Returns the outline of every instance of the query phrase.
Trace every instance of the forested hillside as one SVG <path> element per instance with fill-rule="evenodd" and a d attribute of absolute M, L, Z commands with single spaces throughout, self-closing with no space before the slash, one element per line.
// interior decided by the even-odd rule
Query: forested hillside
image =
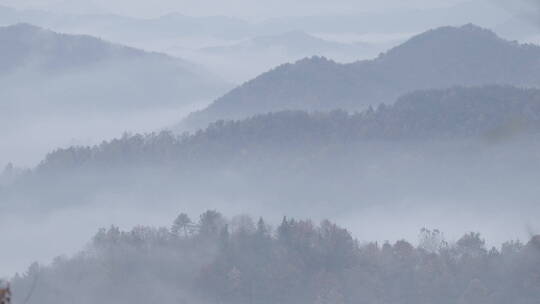
<path fill-rule="evenodd" d="M 167 133 L 128 136 L 92 147 L 76 147 L 58 150 L 48 155 L 38 169 L 90 166 L 102 164 L 117 165 L 124 163 L 185 163 L 189 160 L 219 159 L 227 162 L 237 158 L 249 157 L 250 152 L 279 150 L 292 151 L 300 147 L 313 148 L 312 153 L 327 146 L 339 144 L 353 146 L 359 143 L 372 142 L 400 142 L 412 144 L 426 140 L 431 141 L 474 139 L 489 141 L 510 139 L 515 136 L 538 135 L 540 131 L 540 90 L 498 86 L 487 86 L 474 88 L 457 87 L 452 89 L 420 91 L 403 96 L 393 105 L 381 105 L 374 109 L 352 114 L 342 111 L 308 113 L 300 111 L 287 111 L 258 115 L 244 120 L 216 122 L 203 131 L 177 136 Z"/>
<path fill-rule="evenodd" d="M 540 236 L 535 236 L 526 243 L 515 241 L 506 242 L 499 248 L 490 248 L 479 233 L 469 233 L 454 241 L 446 240 L 443 233 L 437 230 L 421 229 L 416 246 L 403 239 L 394 243 L 359 242 L 347 230 L 327 221 L 316 224 L 310 220 L 285 219 L 274 230 L 261 218 L 257 221 L 248 216 L 236 216 L 229 220 L 216 211 L 206 211 L 193 223 L 187 214 L 180 214 L 169 228 L 138 227 L 130 231 L 122 231 L 116 227 L 100 230 L 85 250 L 71 258 L 58 257 L 51 266 L 32 265 L 27 272 L 13 279 L 16 302 L 22 301 L 25 294 L 32 293 L 29 304 L 98 303 L 110 304 L 165 303 L 315 303 L 319 304 L 370 303 L 414 304 L 419 303 L 458 304 L 536 304 L 540 296 Z"/>
<path fill-rule="evenodd" d="M 126 200 L 144 206 L 159 199 L 164 204 L 190 203 L 219 208 L 274 212 L 281 209 L 295 214 L 307 208 L 313 213 L 342 215 L 345 210 L 363 210 L 371 206 L 387 206 L 399 201 L 430 206 L 442 204 L 441 197 L 468 208 L 491 208 L 498 213 L 511 207 L 505 201 L 517 199 L 522 206 L 535 206 L 536 187 L 529 188 L 540 170 L 540 90 L 488 86 L 486 87 L 422 91 L 407 95 L 394 104 L 353 114 L 342 111 L 312 113 L 289 111 L 260 115 L 245 120 L 217 122 L 205 130 L 179 136 L 166 132 L 143 135 L 129 135 L 94 146 L 72 147 L 51 152 L 36 169 L 4 177 L 9 183 L 0 188 L 1 205 L 10 210 L 47 211 L 70 206 L 91 206 L 95 203 L 115 204 Z M 504 196 L 485 190 L 494 188 L 504 189 Z"/>
<path fill-rule="evenodd" d="M 222 119 L 239 119 L 259 114 L 284 110 L 324 111 L 338 109 L 353 111 L 364 110 L 368 106 L 394 102 L 397 97 L 405 93 L 421 89 L 445 88 L 458 85 L 467 86 L 487 85 L 492 84 L 537 87 L 540 83 L 540 47 L 533 45 L 520 44 L 501 39 L 494 32 L 472 25 L 466 25 L 461 27 L 444 27 L 429 31 L 414 37 L 405 43 L 380 55 L 377 59 L 347 64 L 340 64 L 325 58 L 316 57 L 304 59 L 292 64 L 285 64 L 265 73 L 237 88 L 217 100 L 206 109 L 191 115 L 177 128 L 181 130 L 204 127 L 209 123 Z"/>

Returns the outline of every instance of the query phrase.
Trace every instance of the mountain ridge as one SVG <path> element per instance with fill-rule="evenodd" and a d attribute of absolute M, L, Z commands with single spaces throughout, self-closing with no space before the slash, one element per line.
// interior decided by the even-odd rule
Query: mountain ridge
<path fill-rule="evenodd" d="M 148 51 L 108 41 L 104 39 L 90 35 L 82 34 L 64 34 L 28 23 L 16 23 L 18 24 L 0 27 L 0 37 L 5 43 L 0 50 L 4 53 L 14 47 L 24 52 L 18 56 L 31 55 L 36 54 L 41 57 L 54 56 L 67 60 L 80 60 L 80 63 L 87 64 L 96 63 L 103 60 L 120 59 L 132 59 L 144 56 L 151 56 L 157 59 L 169 60 L 187 67 L 191 64 L 194 68 L 196 66 L 182 59 L 163 53 Z M 11 63 L 14 65 L 20 65 L 25 63 L 19 61 Z M 83 62 L 85 58 L 90 62 Z M 80 55 L 84 52 L 84 56 Z"/>
<path fill-rule="evenodd" d="M 540 47 L 528 44 L 520 44 L 502 39 L 493 32 L 471 24 L 458 27 L 443 27 L 431 30 L 416 36 L 372 60 L 367 60 L 346 64 L 339 64 L 325 58 L 315 57 L 300 60 L 293 64 L 285 64 L 275 68 L 234 89 L 215 101 L 206 109 L 192 114 L 179 125 L 177 129 L 191 130 L 202 127 L 213 121 L 221 119 L 238 119 L 261 113 L 284 110 L 293 110 L 322 111 L 337 109 L 352 111 L 364 110 L 367 106 L 383 103 L 392 103 L 401 95 L 411 91 L 434 88 L 444 88 L 458 85 L 465 86 L 474 86 L 494 84 L 533 87 L 540 86 Z"/>
<path fill-rule="evenodd" d="M 186 115 L 194 109 L 200 109 L 232 86 L 199 66 L 164 54 L 149 52 L 109 42 L 92 36 L 64 34 L 27 24 L 0 27 L 0 120 L 0 127 L 4 131 L 0 151 L 0 159 L 27 165 L 36 161 L 53 148 L 81 141 L 89 142 L 97 138 L 109 138 L 128 130 L 139 131 L 162 128 L 174 122 L 174 117 Z M 20 136 L 37 139 L 29 142 L 20 141 Z"/>
<path fill-rule="evenodd" d="M 219 148 L 225 153 L 219 156 L 226 162 L 228 157 L 235 159 L 242 156 L 243 151 L 282 151 L 295 150 L 299 146 L 305 145 L 319 148 L 338 143 L 345 146 L 371 142 L 406 143 L 476 139 L 486 143 L 496 143 L 531 135 L 535 136 L 540 135 L 540 89 L 524 89 L 507 86 L 486 86 L 473 88 L 457 87 L 446 89 L 418 91 L 401 96 L 393 105 L 382 104 L 375 109 L 371 108 L 359 113 L 348 113 L 344 111 L 320 112 L 310 113 L 303 111 L 285 111 L 261 114 L 242 120 L 218 121 L 195 133 L 176 136 L 169 133 L 128 136 L 91 147 L 74 147 L 51 152 L 39 167 L 46 168 L 51 164 L 58 163 L 64 156 L 77 162 L 85 163 L 95 158 L 99 162 L 107 162 L 102 156 L 114 153 L 123 142 L 128 146 L 134 147 L 121 151 L 134 151 L 134 155 L 117 155 L 116 160 L 122 163 L 127 159 L 142 159 L 168 162 L 210 156 Z M 144 156 L 138 152 L 151 154 Z"/>

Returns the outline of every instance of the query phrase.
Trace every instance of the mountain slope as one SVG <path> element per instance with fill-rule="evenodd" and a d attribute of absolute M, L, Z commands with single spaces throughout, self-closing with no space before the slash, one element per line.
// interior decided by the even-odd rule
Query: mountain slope
<path fill-rule="evenodd" d="M 163 115 L 184 115 L 196 108 L 202 107 L 227 90 L 230 86 L 199 67 L 188 62 L 162 54 L 147 52 L 110 43 L 94 37 L 61 34 L 26 24 L 20 24 L 0 28 L 0 127 L 4 130 L 0 150 L 0 166 L 12 160 L 17 163 L 28 164 L 40 158 L 52 148 L 66 145 L 73 141 L 85 141 L 89 138 L 109 138 L 118 135 L 127 130 L 141 131 L 164 127 L 173 121 Z M 20 136 L 35 139 L 24 144 Z"/>
<path fill-rule="evenodd" d="M 5 74 L 11 72 L 15 69 L 20 67 L 41 69 L 47 72 L 54 70 L 58 70 L 81 67 L 94 64 L 108 60 L 131 59 L 147 55 L 142 51 L 131 48 L 110 44 L 100 40 L 87 36 L 74 36 L 58 34 L 29 24 L 18 24 L 11 26 L 0 28 L 0 37 L 1 41 L 0 50 L 2 56 L 0 59 L 0 73 Z"/>
<path fill-rule="evenodd" d="M 27 24 L 19 24 L 0 28 L 0 76 L 7 77 L 13 75 L 26 74 L 50 77 L 52 76 L 98 74 L 114 76 L 119 78 L 107 77 L 107 81 L 118 81 L 123 77 L 125 82 L 132 82 L 130 90 L 134 88 L 141 88 L 138 93 L 151 90 L 155 86 L 169 86 L 168 91 L 163 95 L 169 95 L 167 102 L 178 102 L 184 98 L 209 98 L 226 87 L 222 82 L 200 68 L 185 61 L 157 53 L 150 53 L 135 49 L 114 44 L 89 36 L 72 35 L 60 34 Z M 104 85 L 104 80 L 98 77 L 92 81 L 97 85 Z M 118 86 L 118 93 L 130 93 L 126 88 Z M 147 100 L 154 105 L 166 100 Z M 138 94 L 131 93 L 131 98 L 136 98 Z M 79 97 L 85 97 L 83 92 Z"/>
<path fill-rule="evenodd" d="M 123 164 L 141 161 L 148 162 L 183 162 L 187 159 L 210 159 L 218 163 L 242 160 L 247 151 L 280 151 L 285 155 L 299 147 L 316 147 L 310 153 L 336 143 L 345 146 L 353 146 L 358 143 L 377 142 L 410 142 L 458 140 L 504 140 L 523 136 L 540 135 L 540 89 L 522 89 L 506 86 L 486 86 L 470 88 L 458 87 L 448 89 L 419 91 L 404 95 L 393 105 L 381 105 L 375 110 L 371 109 L 355 114 L 340 111 L 309 113 L 301 111 L 287 111 L 265 114 L 238 121 L 220 121 L 210 125 L 206 130 L 179 137 L 167 134 L 127 137 L 92 147 L 62 149 L 50 154 L 39 168 L 82 166 L 93 166 L 94 162 L 112 164 Z"/>
<path fill-rule="evenodd" d="M 540 47 L 529 45 L 523 45 L 503 40 L 490 31 L 471 25 L 467 25 L 460 27 L 445 27 L 429 31 L 415 37 L 373 60 L 356 62 L 351 64 L 339 64 L 324 58 L 314 57 L 278 67 L 244 84 L 218 99 L 206 109 L 192 115 L 185 120 L 181 128 L 189 128 L 203 127 L 210 122 L 221 119 L 236 119 L 267 112 L 285 110 L 303 110 L 312 111 L 338 109 L 356 111 L 364 109 L 369 105 L 392 102 L 401 94 L 419 89 L 440 88 L 458 85 L 471 86 L 491 84 L 503 84 L 535 87 L 540 85 Z"/>

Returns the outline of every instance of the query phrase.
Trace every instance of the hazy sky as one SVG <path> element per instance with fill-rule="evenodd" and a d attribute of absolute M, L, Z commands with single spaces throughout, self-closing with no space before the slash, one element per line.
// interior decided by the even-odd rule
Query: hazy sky
<path fill-rule="evenodd" d="M 112 13 L 143 17 L 149 17 L 173 12 L 177 12 L 189 15 L 218 15 L 241 16 L 257 16 L 262 17 L 292 15 L 346 14 L 367 11 L 403 8 L 425 8 L 445 6 L 466 1 L 464 0 L 344 0 L 275 0 L 271 1 L 251 0 L 161 0 L 37 0 L 0 0 L 0 4 L 21 8 L 37 8 L 58 11 L 85 13 Z"/>

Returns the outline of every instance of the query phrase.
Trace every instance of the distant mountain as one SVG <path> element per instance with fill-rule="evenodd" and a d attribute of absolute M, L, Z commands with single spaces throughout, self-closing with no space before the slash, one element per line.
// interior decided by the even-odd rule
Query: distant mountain
<path fill-rule="evenodd" d="M 280 66 L 242 85 L 217 100 L 205 110 L 193 114 L 185 120 L 180 128 L 191 129 L 204 126 L 213 121 L 221 119 L 239 119 L 261 113 L 285 110 L 323 111 L 337 109 L 356 111 L 364 109 L 368 106 L 383 103 L 391 103 L 399 96 L 407 92 L 421 89 L 442 88 L 458 85 L 469 86 L 492 84 L 502 84 L 531 87 L 540 86 L 540 47 L 533 45 L 525 45 L 503 40 L 491 31 L 469 24 L 461 27 L 444 27 L 429 31 L 414 37 L 408 41 L 373 60 L 361 61 L 350 64 L 339 64 L 325 58 L 315 57 Z"/>
<path fill-rule="evenodd" d="M 152 120 L 152 128 L 163 128 L 168 122 L 155 123 L 161 118 L 152 117 L 156 111 L 174 111 L 178 114 L 185 115 L 181 110 L 200 108 L 228 90 L 230 85 L 198 66 L 183 60 L 161 54 L 148 52 L 107 42 L 91 36 L 61 34 L 28 24 L 19 24 L 0 28 L 0 127 L 4 130 L 0 151 L 0 162 L 12 161 L 26 163 L 30 158 L 42 156 L 20 157 L 40 150 L 42 154 L 58 145 L 67 145 L 71 140 L 86 138 L 90 136 L 104 137 L 117 136 L 126 130 L 134 130 L 146 124 L 145 120 Z M 20 144 L 19 135 L 50 140 L 42 147 L 24 145 L 19 150 L 14 147 L 15 142 Z M 132 115 L 143 115 L 140 111 L 146 111 L 137 124 L 121 122 Z M 111 125 L 107 135 L 101 132 L 105 125 Z"/>
<path fill-rule="evenodd" d="M 354 12 L 336 15 L 332 13 L 309 16 L 293 16 L 254 21 L 250 21 L 222 16 L 191 16 L 175 13 L 153 18 L 145 19 L 109 14 L 80 14 L 58 13 L 51 11 L 14 9 L 0 6 L 0 25 L 9 25 L 21 22 L 29 23 L 61 32 L 77 34 L 88 34 L 138 48 L 165 53 L 197 63 L 223 78 L 238 83 L 242 83 L 278 65 L 288 62 L 294 62 L 307 56 L 318 55 L 327 57 L 339 62 L 348 62 L 373 58 L 383 51 L 426 29 L 447 25 L 458 25 L 471 22 L 491 28 L 509 18 L 507 13 L 493 5 L 492 0 L 470 0 L 443 8 L 411 9 L 402 8 L 377 12 Z M 269 38 L 273 40 L 289 32 L 302 32 L 314 34 L 320 37 L 352 44 L 358 41 L 364 41 L 372 44 L 367 50 L 362 46 L 355 50 L 358 45 L 347 46 L 348 51 L 325 51 L 326 47 L 298 52 L 295 42 L 282 48 L 274 43 L 273 47 L 259 51 L 246 45 L 256 40 Z M 227 47 L 241 42 L 238 46 L 241 53 L 230 51 Z M 212 46 L 212 52 L 200 51 Z"/>
<path fill-rule="evenodd" d="M 0 25 L 10 25 L 18 23 L 29 23 L 63 32 L 92 34 L 123 42 L 136 40 L 155 39 L 164 39 L 182 35 L 195 36 L 200 36 L 204 35 L 231 38 L 241 38 L 251 33 L 250 24 L 242 20 L 223 16 L 193 17 L 175 13 L 170 14 L 151 19 L 142 19 L 110 14 L 72 14 L 58 13 L 42 10 L 21 10 L 0 5 Z"/>
<path fill-rule="evenodd" d="M 47 79 L 39 79 L 40 82 L 55 76 L 60 76 L 64 73 L 73 73 L 79 76 L 86 74 L 97 76 L 101 73 L 106 79 L 99 78 L 89 79 L 90 83 L 78 88 L 83 89 L 80 97 L 84 97 L 84 86 L 89 85 L 98 85 L 107 83 L 110 88 L 113 83 L 108 83 L 116 75 L 118 84 L 129 84 L 130 88 L 120 86 L 116 87 L 117 93 L 130 94 L 132 99 L 119 100 L 115 103 L 139 101 L 145 97 L 138 94 L 146 92 L 154 97 L 156 93 L 166 96 L 166 100 L 155 99 L 145 101 L 154 106 L 164 102 L 181 102 L 181 99 L 206 98 L 213 96 L 226 87 L 224 83 L 194 64 L 162 54 L 145 52 L 137 49 L 114 44 L 89 36 L 61 34 L 27 24 L 19 24 L 0 28 L 0 75 L 5 76 L 16 75 L 29 73 L 33 76 L 43 76 Z M 103 96 L 100 98 L 114 98 L 114 96 Z"/>
<path fill-rule="evenodd" d="M 140 50 L 108 43 L 96 38 L 88 36 L 75 36 L 60 34 L 28 24 L 19 24 L 0 28 L 0 51 L 2 55 L 0 59 L 0 73 L 6 75 L 18 69 L 36 69 L 47 73 L 64 71 L 87 67 L 104 62 L 118 60 L 134 60 L 149 55 Z M 163 55 L 162 59 L 166 59 Z"/>
<path fill-rule="evenodd" d="M 279 34 L 261 35 L 232 42 L 228 41 L 218 42 L 209 47 L 205 47 L 191 52 L 184 50 L 170 50 L 170 52 L 179 54 L 183 57 L 192 58 L 198 62 L 210 66 L 225 78 L 235 80 L 240 83 L 253 78 L 260 74 L 286 62 L 294 62 L 300 59 L 312 56 L 324 56 L 340 62 L 352 62 L 362 59 L 372 58 L 378 55 L 381 51 L 397 44 L 397 42 L 362 42 L 357 38 L 351 38 L 351 42 L 344 43 L 331 40 L 338 38 L 332 36 L 321 38 L 303 31 L 287 31 Z"/>
<path fill-rule="evenodd" d="M 203 52 L 214 54 L 237 54 L 241 56 L 244 53 L 255 53 L 282 52 L 290 56 L 296 56 L 303 57 L 315 55 L 333 57 L 347 57 L 356 58 L 373 50 L 368 43 L 354 43 L 350 44 L 328 41 L 314 36 L 302 31 L 290 31 L 282 34 L 276 35 L 259 36 L 228 46 L 211 47 L 202 49 Z"/>
<path fill-rule="evenodd" d="M 76 32 L 102 36 L 115 41 L 120 41 L 124 43 L 128 40 L 164 39 L 176 36 L 192 36 L 199 37 L 206 36 L 235 39 L 272 35 L 297 30 L 320 33 L 380 33 L 417 32 L 428 28 L 473 22 L 490 27 L 508 18 L 510 14 L 493 5 L 492 0 L 468 0 L 443 8 L 411 9 L 406 8 L 377 12 L 358 12 L 347 14 L 338 14 L 330 13 L 326 15 L 296 16 L 273 18 L 256 22 L 249 22 L 236 18 L 221 16 L 213 16 L 195 17 L 174 13 L 150 19 L 142 19 L 110 14 L 77 14 L 55 13 L 53 11 L 16 9 L 0 5 L 0 26 L 23 22 L 30 23 L 60 31 Z"/>

